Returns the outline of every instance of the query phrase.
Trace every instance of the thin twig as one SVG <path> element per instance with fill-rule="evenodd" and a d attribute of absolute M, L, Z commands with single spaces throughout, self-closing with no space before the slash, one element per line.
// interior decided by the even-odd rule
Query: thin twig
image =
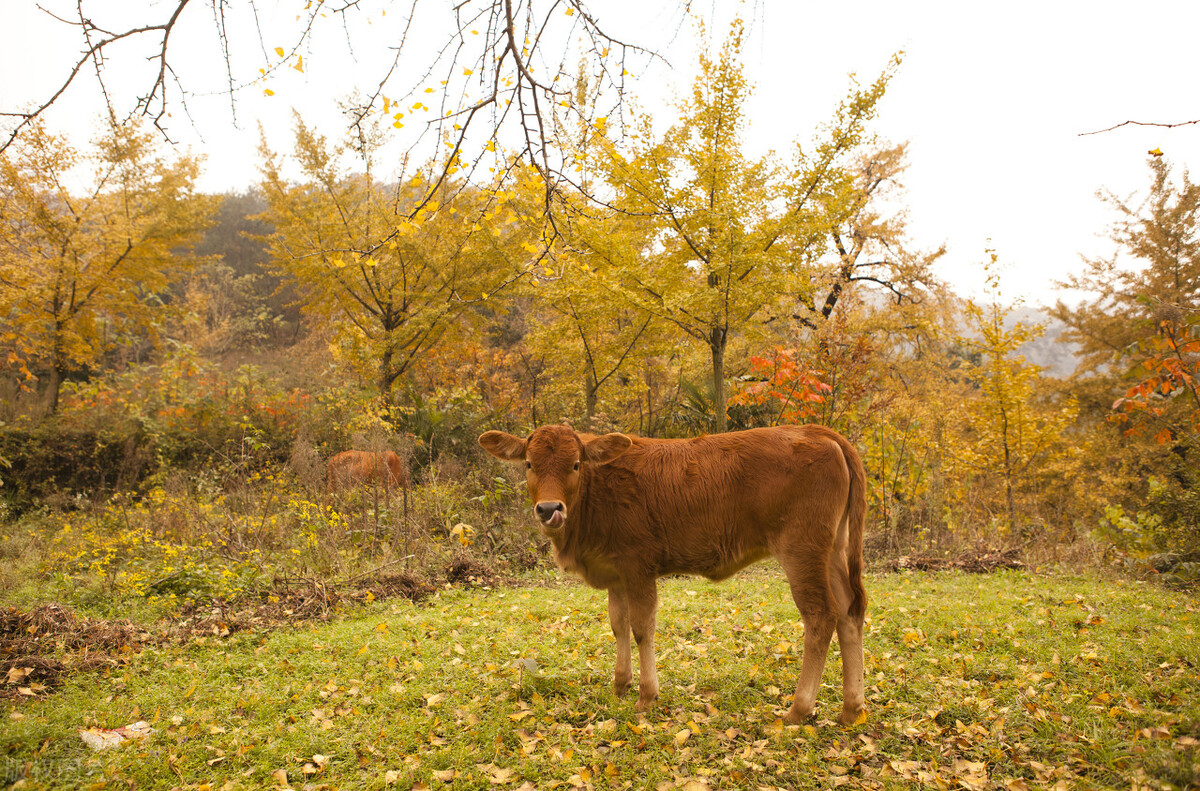
<path fill-rule="evenodd" d="M 1122 122 L 1104 129 L 1080 133 L 1076 136 L 1086 136 L 1108 132 L 1129 125 L 1154 127 L 1165 128 L 1174 128 L 1196 124 L 1200 123 L 1200 119 L 1174 123 L 1148 122 L 1129 120 Z"/>

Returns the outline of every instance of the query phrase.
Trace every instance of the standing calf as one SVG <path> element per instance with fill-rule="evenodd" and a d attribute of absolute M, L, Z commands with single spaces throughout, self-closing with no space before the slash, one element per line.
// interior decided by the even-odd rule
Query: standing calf
<path fill-rule="evenodd" d="M 396 488 L 407 488 L 408 484 L 407 472 L 399 456 L 394 451 L 385 451 L 381 453 L 351 450 L 336 454 L 328 461 L 327 476 L 327 489 L 331 492 L 368 482 L 380 482 L 387 491 Z"/>
<path fill-rule="evenodd" d="M 478 442 L 495 457 L 524 464 L 533 508 L 561 569 L 578 574 L 591 586 L 607 590 L 609 618 L 617 643 L 614 691 L 622 696 L 632 683 L 630 630 L 638 646 L 640 668 L 638 710 L 646 710 L 659 694 L 654 651 L 658 576 L 690 572 L 718 581 L 771 554 L 783 567 L 805 627 L 803 660 L 787 721 L 796 723 L 812 715 L 832 633 L 837 629 L 843 665 L 843 723 L 856 722 L 864 708 L 862 636 L 866 597 L 861 578 L 866 479 L 858 453 L 846 439 L 828 428 L 812 425 L 756 429 L 687 439 L 662 440 L 576 433 L 567 426 L 543 426 L 524 439 L 497 431 L 484 432 Z"/>

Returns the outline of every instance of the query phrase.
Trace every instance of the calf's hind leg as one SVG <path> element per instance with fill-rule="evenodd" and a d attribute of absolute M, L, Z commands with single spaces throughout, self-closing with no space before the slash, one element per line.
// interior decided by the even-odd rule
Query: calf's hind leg
<path fill-rule="evenodd" d="M 812 716 L 829 647 L 839 614 L 836 600 L 827 575 L 827 560 L 811 554 L 805 557 L 793 555 L 781 557 L 794 601 L 801 614 L 805 628 L 803 657 L 793 702 L 785 718 L 789 723 L 799 723 Z"/>
<path fill-rule="evenodd" d="M 845 725 L 857 722 L 865 707 L 863 645 L 863 615 L 851 614 L 852 593 L 845 564 L 839 556 L 835 556 L 832 582 L 838 605 L 837 631 L 843 671 L 843 710 L 839 720 Z"/>

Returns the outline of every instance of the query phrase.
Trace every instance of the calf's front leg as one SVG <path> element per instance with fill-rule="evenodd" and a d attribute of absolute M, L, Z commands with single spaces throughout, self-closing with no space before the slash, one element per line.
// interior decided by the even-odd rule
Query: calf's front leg
<path fill-rule="evenodd" d="M 619 698 L 628 691 L 632 681 L 630 629 L 630 619 L 625 595 L 623 589 L 614 587 L 608 590 L 608 611 L 610 623 L 617 643 L 617 656 L 613 684 L 614 693 Z"/>
<path fill-rule="evenodd" d="M 633 636 L 638 645 L 639 655 L 639 697 L 634 710 L 646 711 L 653 705 L 659 691 L 654 650 L 654 636 L 656 624 L 657 593 L 655 579 L 627 581 L 625 588 L 625 599 Z"/>

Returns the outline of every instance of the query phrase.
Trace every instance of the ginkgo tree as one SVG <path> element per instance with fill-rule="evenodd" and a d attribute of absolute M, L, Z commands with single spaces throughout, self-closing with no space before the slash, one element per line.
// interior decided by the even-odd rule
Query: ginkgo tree
<path fill-rule="evenodd" d="M 579 156 L 604 185 L 606 210 L 642 219 L 645 244 L 633 245 L 604 231 L 603 221 L 577 222 L 572 242 L 600 262 L 594 269 L 632 305 L 669 323 L 708 351 L 714 430 L 726 428 L 727 349 L 736 336 L 749 341 L 771 317 L 792 314 L 791 304 L 812 289 L 813 265 L 825 246 L 829 215 L 847 213 L 837 202 L 853 200 L 852 180 L 844 166 L 867 138 L 866 128 L 890 78 L 890 70 L 868 87 L 853 89 L 810 153 L 797 146 L 794 164 L 783 168 L 772 154 L 753 159 L 744 152 L 745 113 L 750 91 L 739 60 L 745 31 L 737 20 L 715 58 L 702 51 L 692 92 L 679 103 L 679 120 L 659 135 L 649 114 L 639 115 L 636 133 L 621 141 L 608 138 L 603 124 L 596 124 L 598 143 Z"/>
<path fill-rule="evenodd" d="M 1038 397 L 1039 368 L 1027 362 L 1020 352 L 1021 347 L 1043 334 L 1043 326 L 1008 320 L 1011 309 L 1001 302 L 996 272 L 997 254 L 989 250 L 989 304 L 981 305 L 970 300 L 965 307 L 969 333 L 960 342 L 978 358 L 978 363 L 968 370 L 968 379 L 978 388 L 976 397 L 968 399 L 964 413 L 970 441 L 954 453 L 965 474 L 997 480 L 1003 493 L 1004 525 L 1009 529 L 1020 529 L 1020 518 L 1025 515 L 1018 502 L 1021 492 L 1030 490 L 1050 465 L 1071 455 L 1066 435 L 1079 413 L 1075 399 L 1067 397 L 1054 401 Z"/>
<path fill-rule="evenodd" d="M 107 128 L 92 150 L 81 151 L 38 125 L 0 156 L 0 347 L 6 351 L 6 365 L 29 378 L 43 379 L 50 412 L 56 411 L 60 387 L 66 375 L 96 367 L 110 350 L 136 337 L 156 342 L 171 311 L 171 288 L 180 274 L 194 262 L 186 254 L 207 226 L 216 201 L 195 191 L 199 162 L 190 156 L 168 157 L 155 137 L 135 123 Z"/>
<path fill-rule="evenodd" d="M 359 148 L 363 167 L 346 164 L 351 152 L 347 145 L 334 145 L 297 119 L 295 159 L 302 178 L 293 184 L 285 177 L 284 160 L 264 146 L 262 191 L 269 207 L 263 216 L 275 229 L 269 238 L 273 263 L 303 296 L 305 311 L 330 323 L 338 346 L 351 361 L 371 369 L 379 394 L 390 397 L 394 384 L 485 301 L 529 271 L 541 248 L 534 244 L 540 231 L 517 204 L 515 190 L 481 189 L 447 179 L 432 193 L 426 177 L 418 174 L 388 185 L 374 178 L 370 148 Z"/>

